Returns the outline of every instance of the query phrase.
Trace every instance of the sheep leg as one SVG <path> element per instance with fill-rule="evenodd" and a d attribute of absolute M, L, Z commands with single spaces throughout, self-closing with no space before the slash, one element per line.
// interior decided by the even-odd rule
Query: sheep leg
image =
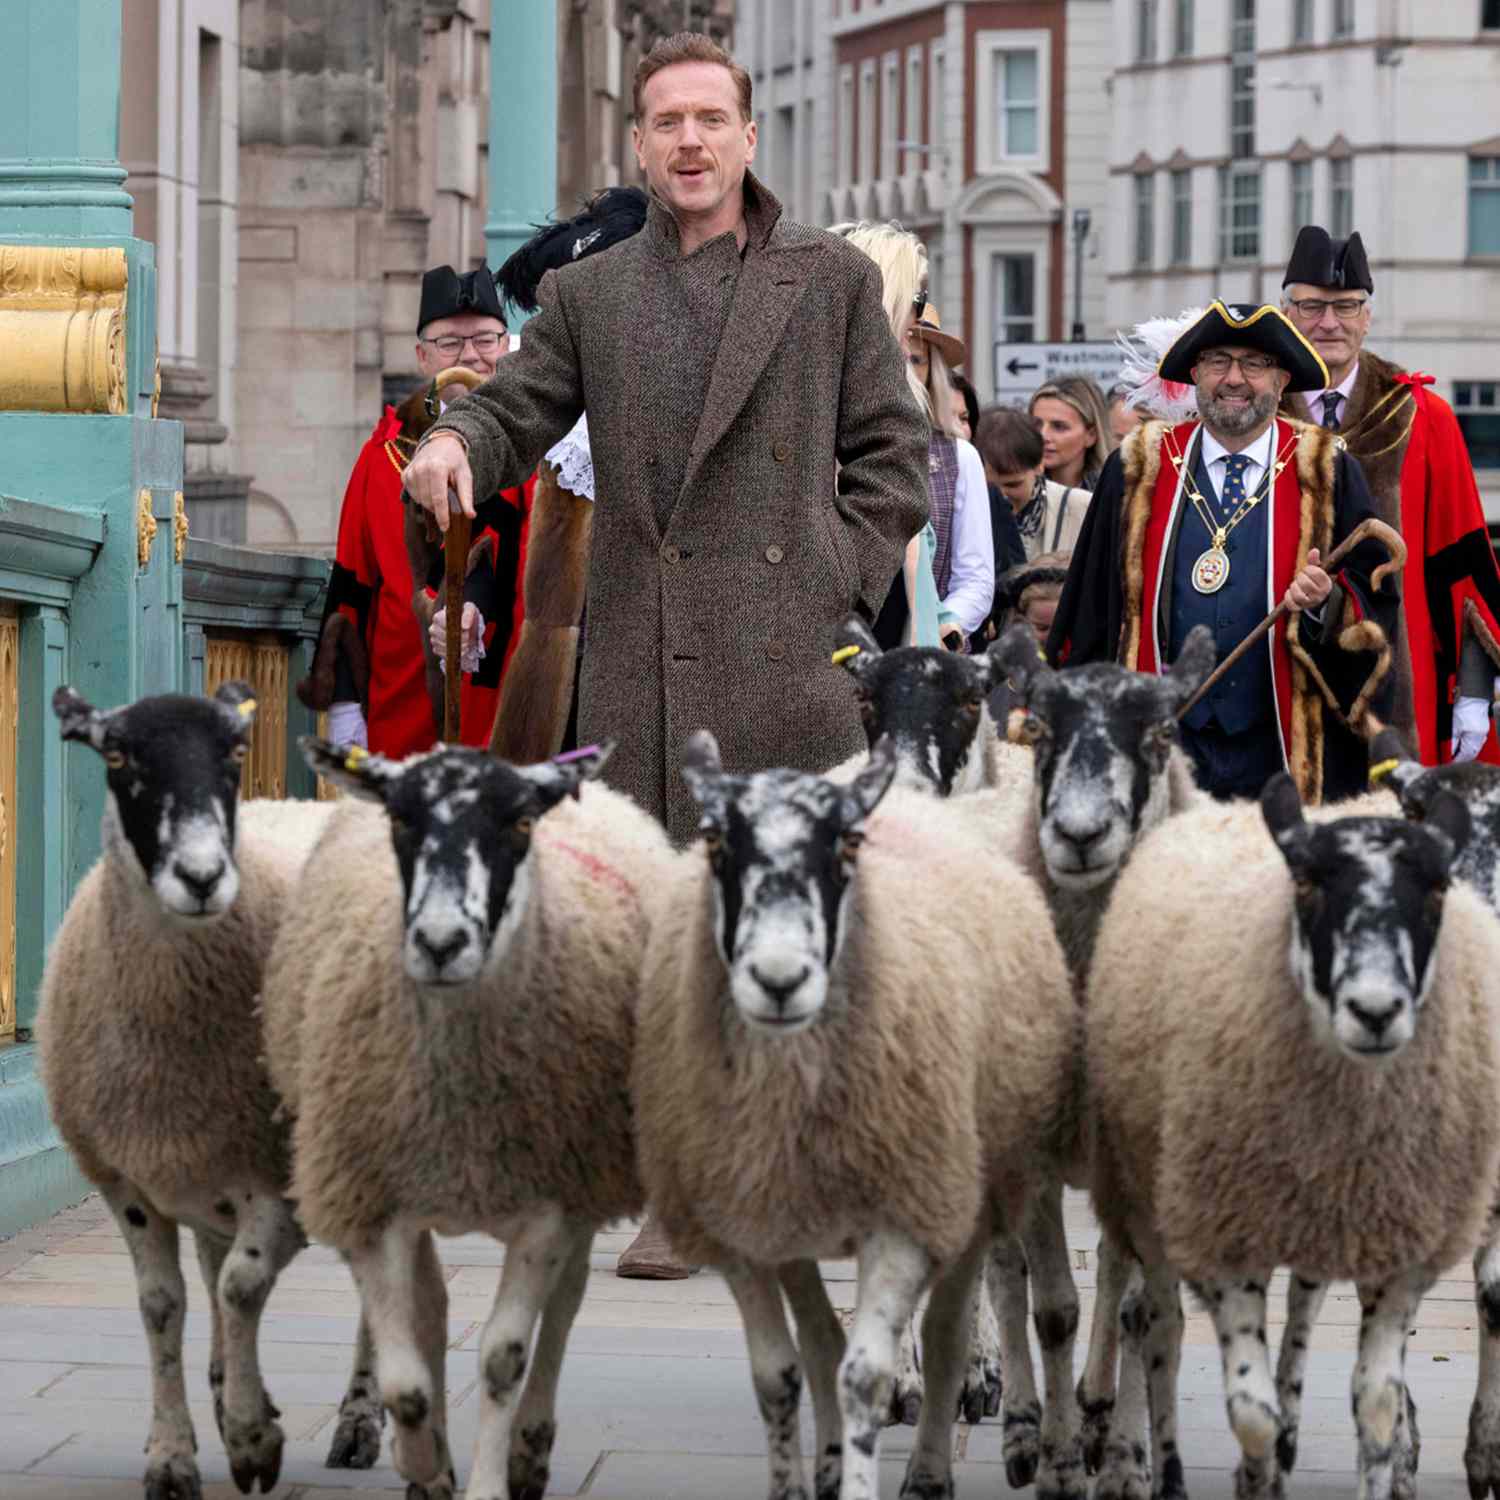
<path fill-rule="evenodd" d="M 520 1406 L 538 1320 L 575 1259 L 577 1238 L 589 1228 L 552 1205 L 527 1218 L 507 1239 L 504 1265 L 494 1306 L 482 1334 L 480 1346 L 480 1413 L 473 1468 L 466 1494 L 467 1500 L 506 1500 L 516 1412 Z"/>
<path fill-rule="evenodd" d="M 1288 1320 L 1278 1356 L 1276 1383 L 1281 1415 L 1281 1425 L 1276 1448 L 1279 1469 L 1283 1475 L 1291 1474 L 1296 1462 L 1305 1370 L 1311 1335 L 1328 1291 L 1328 1284 L 1299 1276 L 1294 1271 L 1289 1282 L 1287 1297 Z"/>
<path fill-rule="evenodd" d="M 224 1408 L 223 1437 L 233 1480 L 242 1493 L 250 1493 L 257 1481 L 263 1493 L 270 1493 L 279 1479 L 284 1443 L 278 1412 L 264 1386 L 258 1362 L 259 1325 L 264 1306 L 280 1272 L 305 1243 L 287 1204 L 277 1196 L 247 1194 L 237 1213 L 235 1235 L 220 1271 L 217 1299 L 224 1322 Z"/>
<path fill-rule="evenodd" d="M 509 1500 L 543 1500 L 550 1472 L 550 1457 L 556 1433 L 555 1411 L 557 1387 L 567 1340 L 587 1286 L 594 1226 L 575 1222 L 574 1235 L 563 1269 L 544 1307 L 531 1368 L 513 1426 L 508 1467 Z"/>
<path fill-rule="evenodd" d="M 407 1500 L 447 1500 L 457 1488 L 454 1467 L 446 1433 L 446 1365 L 448 1349 L 448 1295 L 446 1278 L 437 1251 L 433 1233 L 425 1230 L 418 1238 L 415 1254 L 417 1333 L 421 1355 L 426 1364 L 433 1394 L 432 1424 L 439 1465 L 439 1479 L 425 1489 L 409 1486 Z"/>
<path fill-rule="evenodd" d="M 1060 1189 L 1046 1188 L 1032 1199 L 1023 1228 L 1023 1242 L 1033 1284 L 1034 1322 L 1042 1357 L 1045 1395 L 1040 1436 L 1040 1462 L 1036 1480 L 1038 1500 L 1083 1500 L 1087 1495 L 1077 1403 L 1074 1394 L 1074 1353 L 1079 1317 L 1079 1300 L 1069 1263 Z"/>
<path fill-rule="evenodd" d="M 218 1297 L 219 1280 L 231 1240 L 202 1229 L 195 1229 L 194 1236 L 200 1269 L 208 1296 L 212 1328 L 208 1375 L 216 1425 L 222 1442 L 224 1431 L 224 1334 L 222 1313 Z"/>
<path fill-rule="evenodd" d="M 1500 1209 L 1492 1210 L 1484 1240 L 1474 1256 L 1475 1298 L 1478 1312 L 1479 1368 L 1476 1393 L 1470 1414 L 1464 1458 L 1471 1500 L 1482 1500 L 1491 1492 L 1500 1500 Z"/>
<path fill-rule="evenodd" d="M 1353 1404 L 1358 1438 L 1359 1500 L 1385 1500 L 1415 1493 L 1412 1431 L 1404 1368 L 1407 1335 L 1423 1295 L 1435 1278 L 1424 1267 L 1380 1285 L 1356 1283 L 1362 1310 L 1357 1361 L 1353 1381 Z"/>
<path fill-rule="evenodd" d="M 878 1439 L 894 1383 L 897 1351 L 901 1333 L 934 1269 L 930 1256 L 909 1237 L 885 1230 L 868 1233 L 859 1244 L 856 1308 L 847 1350 L 839 1370 L 839 1394 L 845 1433 L 844 1467 L 841 1500 L 878 1500 Z M 956 1398 L 956 1385 L 947 1392 L 950 1401 Z M 947 1418 L 952 1406 L 941 1414 Z"/>
<path fill-rule="evenodd" d="M 1010 1235 L 997 1236 L 991 1247 L 989 1269 L 999 1324 L 1003 1376 L 1002 1409 L 1002 1448 L 1008 1482 L 1012 1488 L 1024 1488 L 1035 1480 L 1040 1458 L 1041 1405 L 1035 1385 L 1028 1331 L 1029 1290 L 1027 1261 L 1020 1239 Z"/>
<path fill-rule="evenodd" d="M 915 1312 L 902 1332 L 897 1358 L 896 1374 L 892 1389 L 892 1399 L 884 1420 L 884 1425 L 917 1425 L 925 1393 L 925 1384 L 916 1332 L 916 1317 Z"/>
<path fill-rule="evenodd" d="M 978 1425 L 985 1416 L 999 1415 L 1003 1389 L 999 1327 L 994 1300 L 990 1293 L 986 1275 L 980 1274 L 974 1278 L 970 1317 L 972 1330 L 966 1368 L 960 1394 L 960 1417 L 971 1425 Z"/>
<path fill-rule="evenodd" d="M 340 1406 L 339 1415 L 325 1463 L 327 1468 L 365 1470 L 373 1467 L 379 1456 L 384 1416 L 375 1375 L 375 1354 L 367 1320 L 362 1312 L 359 1322 L 351 1376 Z"/>
<path fill-rule="evenodd" d="M 1210 1310 L 1219 1337 L 1228 1420 L 1243 1453 L 1234 1484 L 1237 1500 L 1282 1493 L 1275 1461 L 1280 1424 L 1277 1391 L 1271 1372 L 1265 1331 L 1267 1272 L 1236 1281 L 1214 1280 L 1193 1287 Z"/>
<path fill-rule="evenodd" d="M 122 1179 L 101 1189 L 130 1253 L 135 1274 L 139 1307 L 147 1338 L 152 1372 L 152 1423 L 146 1446 L 147 1465 L 144 1477 L 144 1500 L 201 1500 L 201 1481 L 195 1458 L 196 1441 L 188 1405 L 182 1361 L 182 1341 L 187 1292 L 180 1267 L 177 1223 L 159 1213 L 134 1185 Z"/>
<path fill-rule="evenodd" d="M 1178 1279 L 1164 1263 L 1157 1262 L 1145 1268 L 1145 1289 L 1137 1316 L 1145 1318 L 1139 1346 L 1146 1375 L 1151 1430 L 1153 1471 L 1156 1476 L 1155 1500 L 1187 1500 L 1184 1471 L 1177 1440 L 1177 1394 L 1184 1323 Z"/>
<path fill-rule="evenodd" d="M 424 1241 L 430 1248 L 430 1234 L 398 1221 L 387 1227 L 376 1240 L 350 1253 L 350 1260 L 375 1347 L 378 1382 L 383 1405 L 394 1417 L 392 1459 L 396 1471 L 410 1483 L 427 1491 L 421 1500 L 433 1500 L 452 1495 L 451 1482 L 442 1487 L 446 1462 L 444 1394 L 433 1373 L 430 1347 L 424 1347 L 424 1335 L 430 1340 L 428 1308 L 421 1305 L 423 1299 L 431 1300 L 422 1271 Z M 440 1329 L 446 1342 L 445 1318 Z"/>
<path fill-rule="evenodd" d="M 831 1303 L 816 1261 L 795 1261 L 780 1268 L 780 1281 L 793 1310 L 802 1356 L 802 1362 L 814 1407 L 817 1460 L 814 1478 L 814 1500 L 838 1500 L 842 1473 L 842 1419 L 838 1402 L 837 1370 L 845 1351 L 845 1334 Z"/>
<path fill-rule="evenodd" d="M 974 1287 L 981 1281 L 988 1250 L 987 1239 L 981 1235 L 934 1285 L 922 1324 L 922 1342 L 927 1358 L 927 1390 L 914 1445 L 900 1493 L 901 1500 L 951 1500 L 955 1493 L 952 1469 L 952 1426 L 973 1336 Z"/>
<path fill-rule="evenodd" d="M 752 1380 L 767 1437 L 769 1469 L 768 1500 L 807 1500 L 798 1414 L 803 1376 L 798 1354 L 789 1330 L 776 1272 L 739 1261 L 723 1271 L 741 1314 L 750 1359 Z"/>
<path fill-rule="evenodd" d="M 1151 1472 L 1148 1447 L 1149 1407 L 1143 1339 L 1145 1294 L 1142 1271 L 1131 1263 L 1119 1307 L 1121 1347 L 1117 1396 L 1113 1406 L 1094 1491 L 1094 1500 L 1149 1500 L 1151 1493 Z"/>
<path fill-rule="evenodd" d="M 1102 1235 L 1096 1251 L 1096 1292 L 1084 1369 L 1077 1388 L 1077 1400 L 1082 1416 L 1084 1459 L 1087 1473 L 1094 1474 L 1100 1470 L 1114 1407 L 1120 1355 L 1120 1311 L 1132 1269 L 1132 1256 L 1107 1232 Z"/>

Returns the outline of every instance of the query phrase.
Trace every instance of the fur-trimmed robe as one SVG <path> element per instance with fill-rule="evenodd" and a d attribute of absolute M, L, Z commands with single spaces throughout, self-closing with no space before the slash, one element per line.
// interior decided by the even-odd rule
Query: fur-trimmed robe
<path fill-rule="evenodd" d="M 1380 518 L 1401 532 L 1411 553 L 1402 588 L 1404 603 L 1401 626 L 1393 640 L 1394 658 L 1390 724 L 1417 747 L 1424 765 L 1448 760 L 1455 681 L 1465 637 L 1474 639 L 1500 672 L 1500 577 L 1462 432 L 1447 402 L 1399 367 L 1364 350 L 1360 355 L 1358 373 L 1338 431 L 1363 470 Z M 1298 420 L 1312 420 L 1303 396 L 1290 394 L 1283 401 L 1283 414 Z M 1500 745 L 1492 734 L 1481 758 L 1500 764 Z"/>
<path fill-rule="evenodd" d="M 1157 640 L 1165 652 L 1167 625 L 1152 629 L 1163 607 L 1158 577 L 1169 576 L 1179 523 L 1191 510 L 1172 464 L 1164 462 L 1170 432 L 1176 453 L 1190 455 L 1198 424 L 1149 422 L 1132 432 L 1105 466 L 1084 523 L 1046 649 L 1052 662 L 1065 665 L 1112 659 L 1139 670 L 1160 672 Z M 1362 791 L 1369 757 L 1360 734 L 1369 709 L 1383 718 L 1391 654 L 1387 639 L 1401 608 L 1396 580 L 1380 576 L 1386 553 L 1377 541 L 1358 547 L 1338 575 L 1320 630 L 1300 615 L 1284 615 L 1267 644 L 1285 761 L 1305 802 L 1332 801 Z M 1276 566 L 1267 586 L 1267 613 L 1276 606 L 1314 546 L 1325 555 L 1374 511 L 1358 465 L 1342 452 L 1334 436 L 1316 427 L 1280 420 L 1274 452 L 1295 436 L 1293 459 L 1273 485 L 1271 541 Z M 1163 567 L 1148 566 L 1148 558 L 1161 558 Z"/>

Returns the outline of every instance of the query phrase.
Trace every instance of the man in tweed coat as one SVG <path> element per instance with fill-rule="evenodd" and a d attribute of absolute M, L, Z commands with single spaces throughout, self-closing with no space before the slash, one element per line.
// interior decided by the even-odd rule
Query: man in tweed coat
<path fill-rule="evenodd" d="M 546 275 L 520 350 L 431 429 L 405 473 L 405 490 L 446 528 L 450 487 L 467 514 L 473 497 L 521 481 L 587 407 L 598 495 L 587 593 L 588 635 L 580 693 L 580 739 L 619 738 L 606 778 L 664 819 L 677 842 L 692 836 L 697 811 L 681 784 L 679 752 L 692 730 L 710 728 L 732 770 L 829 767 L 865 744 L 847 675 L 829 668 L 835 626 L 854 608 L 878 614 L 910 538 L 926 520 L 926 422 L 913 400 L 882 303 L 879 268 L 831 234 L 783 221 L 780 203 L 747 171 L 756 143 L 748 75 L 708 38 L 686 33 L 662 42 L 640 63 L 635 84 L 635 149 L 652 191 L 646 226 L 635 238 Z"/>

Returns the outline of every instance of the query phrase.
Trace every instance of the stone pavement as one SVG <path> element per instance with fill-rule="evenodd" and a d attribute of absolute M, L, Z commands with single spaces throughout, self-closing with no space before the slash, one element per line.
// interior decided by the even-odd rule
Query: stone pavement
<path fill-rule="evenodd" d="M 626 1282 L 613 1276 L 614 1261 L 630 1236 L 624 1231 L 598 1237 L 591 1278 L 562 1377 L 552 1494 L 606 1500 L 765 1500 L 764 1448 L 736 1311 L 723 1282 L 707 1273 L 680 1283 Z M 0 1500 L 139 1500 L 150 1391 L 129 1259 L 102 1204 L 95 1198 L 0 1246 Z M 334 1473 L 320 1467 L 347 1372 L 358 1307 L 352 1283 L 336 1256 L 316 1247 L 295 1261 L 272 1297 L 263 1326 L 262 1363 L 289 1438 L 278 1500 L 340 1500 L 405 1493 L 387 1461 L 365 1474 Z M 1464 1500 L 1462 1449 L 1476 1366 L 1471 1283 L 1462 1268 L 1436 1287 L 1417 1320 L 1409 1360 L 1423 1438 L 1421 1481 L 1424 1500 Z M 1340 1288 L 1329 1300 L 1312 1353 L 1295 1494 L 1320 1497 L 1353 1494 L 1353 1437 L 1347 1390 L 1359 1315 L 1351 1288 Z M 467 1475 L 476 1421 L 477 1343 L 497 1285 L 500 1247 L 478 1236 L 441 1245 L 449 1275 L 451 1428 L 461 1481 Z M 1189 1319 L 1182 1378 L 1183 1448 L 1193 1500 L 1229 1500 L 1236 1450 L 1224 1423 L 1216 1347 L 1209 1322 L 1195 1313 Z M 207 1498 L 235 1496 L 214 1426 L 206 1378 L 208 1324 L 195 1258 L 185 1244 L 184 1270 L 191 1296 L 185 1353 Z M 1006 1493 L 998 1422 L 956 1429 L 959 1494 L 996 1500 Z M 1095 1233 L 1083 1200 L 1073 1199 L 1067 1212 L 1086 1326 L 1092 1299 Z M 885 1495 L 895 1497 L 911 1429 L 887 1431 Z M 840 1262 L 827 1267 L 837 1305 L 853 1305 L 852 1266 Z"/>

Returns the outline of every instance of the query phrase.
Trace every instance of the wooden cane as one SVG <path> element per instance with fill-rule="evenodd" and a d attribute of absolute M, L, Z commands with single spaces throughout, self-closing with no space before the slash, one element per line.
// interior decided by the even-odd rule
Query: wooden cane
<path fill-rule="evenodd" d="M 1398 532 L 1373 516 L 1361 523 L 1318 565 L 1331 575 L 1335 574 L 1352 550 L 1365 540 L 1373 537 L 1381 542 L 1389 552 L 1389 559 L 1375 569 L 1371 577 L 1372 590 L 1378 591 L 1385 577 L 1402 569 L 1407 561 L 1407 547 Z M 1272 628 L 1289 607 L 1284 598 L 1210 674 L 1178 711 L 1178 719 L 1185 717 L 1197 704 Z"/>
<path fill-rule="evenodd" d="M 450 744 L 459 744 L 461 727 L 461 678 L 463 593 L 472 526 L 471 518 L 459 510 L 456 494 L 450 493 L 449 525 L 444 539 L 445 609 L 445 652 L 443 740 Z M 433 380 L 434 393 L 451 384 L 461 384 L 471 391 L 486 378 L 462 365 L 441 371 Z"/>

